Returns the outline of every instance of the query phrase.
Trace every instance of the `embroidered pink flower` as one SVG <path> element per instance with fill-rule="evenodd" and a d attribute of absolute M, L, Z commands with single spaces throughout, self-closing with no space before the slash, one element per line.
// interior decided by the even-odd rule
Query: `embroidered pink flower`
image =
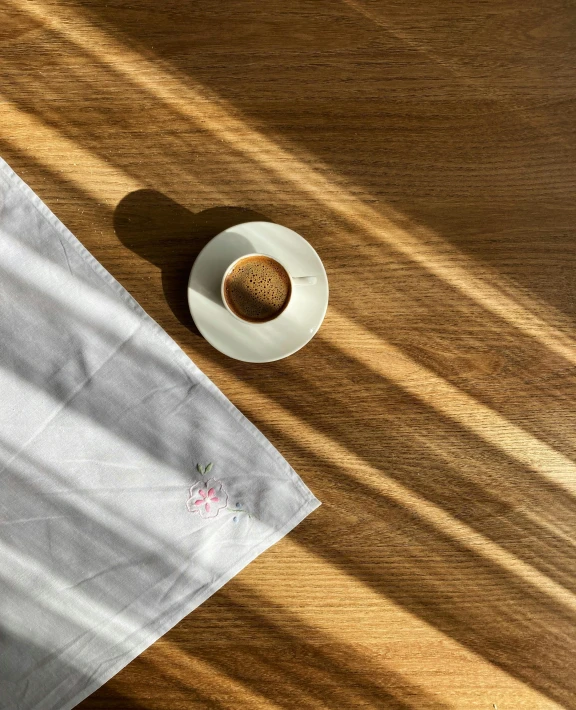
<path fill-rule="evenodd" d="M 205 482 L 201 481 L 193 485 L 190 489 L 190 496 L 186 503 L 188 512 L 197 513 L 203 518 L 209 518 L 216 517 L 221 509 L 227 507 L 228 497 L 221 482 L 214 479 L 211 479 Z"/>

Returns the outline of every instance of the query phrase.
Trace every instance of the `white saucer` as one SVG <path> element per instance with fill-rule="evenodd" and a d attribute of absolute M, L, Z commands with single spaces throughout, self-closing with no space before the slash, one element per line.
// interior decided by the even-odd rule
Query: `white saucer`
<path fill-rule="evenodd" d="M 211 345 L 224 354 L 241 361 L 259 363 L 275 361 L 289 356 L 307 344 L 318 330 L 324 318 L 328 303 L 328 282 L 324 267 L 317 253 L 305 239 L 295 232 L 277 224 L 265 222 L 249 222 L 226 229 L 211 240 L 196 258 L 188 281 L 188 303 L 193 318 L 200 332 Z M 292 276 L 316 276 L 316 284 L 295 286 L 291 300 L 285 311 L 273 321 L 260 324 L 245 323 L 231 315 L 223 305 L 220 291 L 222 277 L 227 267 L 237 258 L 254 252 L 263 253 L 276 258 L 286 267 Z"/>

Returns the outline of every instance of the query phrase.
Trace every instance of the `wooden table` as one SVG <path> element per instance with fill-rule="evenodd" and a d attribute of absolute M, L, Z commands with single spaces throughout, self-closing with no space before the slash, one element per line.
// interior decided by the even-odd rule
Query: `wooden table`
<path fill-rule="evenodd" d="M 294 466 L 324 505 L 83 704 L 83 710 L 218 708 L 365 708 L 496 710 L 576 708 L 576 347 L 576 72 L 576 8 L 572 2 L 417 0 L 1 0 L 0 154 Z M 187 310 L 184 288 L 192 261 L 207 240 L 229 225 L 255 219 L 275 220 L 303 234 L 322 255 L 331 283 L 331 307 L 319 334 L 302 352 L 267 366 L 246 364 L 222 356 L 198 335 Z"/>

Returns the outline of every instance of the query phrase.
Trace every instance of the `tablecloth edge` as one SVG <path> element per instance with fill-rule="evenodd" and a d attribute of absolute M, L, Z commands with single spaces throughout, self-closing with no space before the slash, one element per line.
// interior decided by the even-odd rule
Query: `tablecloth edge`
<path fill-rule="evenodd" d="M 9 165 L 0 155 L 0 170 L 20 189 L 25 193 L 37 210 L 58 233 L 62 235 L 81 257 L 89 267 L 93 269 L 141 319 L 148 322 L 154 333 L 170 350 L 173 357 L 184 370 L 190 372 L 205 385 L 207 390 L 221 401 L 235 419 L 262 447 L 275 463 L 283 468 L 296 487 L 301 496 L 302 501 L 305 501 L 310 490 L 293 468 L 282 455 L 259 430 L 229 399 L 192 360 L 158 322 L 154 320 L 128 291 L 94 256 L 49 208 L 34 191 Z"/>
<path fill-rule="evenodd" d="M 210 585 L 199 593 L 191 605 L 182 606 L 175 610 L 166 621 L 154 630 L 154 637 L 151 641 L 140 644 L 133 649 L 106 673 L 103 680 L 99 679 L 89 685 L 64 705 L 59 706 L 59 710 L 71 710 L 105 684 L 176 625 L 208 599 L 267 549 L 278 542 L 301 522 L 322 504 L 310 491 L 308 499 L 290 519 L 280 528 L 272 532 L 268 537 L 264 538 Z"/>

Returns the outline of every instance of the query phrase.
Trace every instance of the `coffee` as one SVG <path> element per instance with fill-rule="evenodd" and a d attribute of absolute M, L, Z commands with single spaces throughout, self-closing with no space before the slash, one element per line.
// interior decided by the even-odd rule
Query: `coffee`
<path fill-rule="evenodd" d="M 291 278 L 281 264 L 269 257 L 261 255 L 247 257 L 238 261 L 233 267 L 224 282 L 224 294 L 227 304 L 234 314 L 246 321 L 257 323 L 269 321 L 277 317 L 287 306 L 291 296 Z"/>

